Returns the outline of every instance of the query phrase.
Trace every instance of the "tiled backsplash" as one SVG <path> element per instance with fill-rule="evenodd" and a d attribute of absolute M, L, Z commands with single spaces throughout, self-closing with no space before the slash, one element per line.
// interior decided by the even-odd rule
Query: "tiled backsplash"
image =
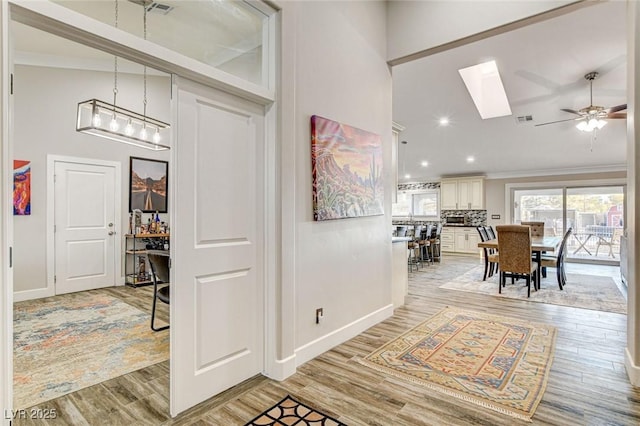
<path fill-rule="evenodd" d="M 441 185 L 440 182 L 418 182 L 416 183 L 412 183 L 398 184 L 398 191 L 417 190 L 440 189 Z"/>
<path fill-rule="evenodd" d="M 461 216 L 461 215 L 466 217 L 468 226 L 483 226 L 487 224 L 487 210 L 441 210 L 441 219 L 444 224 L 445 218 L 451 216 Z"/>

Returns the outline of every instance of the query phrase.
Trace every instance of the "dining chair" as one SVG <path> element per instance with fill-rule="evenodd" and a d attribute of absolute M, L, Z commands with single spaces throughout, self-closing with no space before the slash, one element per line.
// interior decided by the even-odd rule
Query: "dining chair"
<path fill-rule="evenodd" d="M 566 248 L 567 242 L 572 232 L 572 228 L 569 228 L 565 234 L 559 248 L 557 256 L 546 255 L 542 255 L 540 259 L 542 267 L 551 267 L 556 268 L 556 272 L 557 280 L 560 290 L 563 290 L 563 288 L 566 283 L 565 262 L 566 254 Z"/>
<path fill-rule="evenodd" d="M 151 273 L 154 287 L 153 294 L 151 321 L 151 329 L 154 331 L 161 331 L 169 328 L 169 325 L 159 327 L 155 327 L 155 322 L 157 299 L 166 304 L 170 304 L 170 291 L 169 280 L 170 282 L 169 265 L 170 257 L 163 254 L 156 254 L 149 252 L 147 255 L 151 269 Z M 158 286 L 161 284 L 167 284 L 162 287 Z"/>
<path fill-rule="evenodd" d="M 597 246 L 596 247 L 595 256 L 598 256 L 598 251 L 601 246 L 607 246 L 609 249 L 609 256 L 615 258 L 613 250 L 613 246 L 620 245 L 620 237 L 622 236 L 623 232 L 622 228 L 614 228 L 610 238 L 606 238 L 602 236 L 598 236 Z"/>
<path fill-rule="evenodd" d="M 491 249 L 483 248 L 484 256 L 484 270 L 483 281 L 486 281 L 487 277 L 491 277 L 494 273 L 494 267 L 497 268 L 499 260 L 498 255 Z M 483 226 L 479 226 L 476 228 L 480 236 L 481 241 L 486 241 L 491 239 L 488 233 L 486 228 Z"/>
<path fill-rule="evenodd" d="M 500 259 L 500 269 L 499 294 L 505 285 L 507 276 L 512 278 L 512 284 L 514 278 L 525 278 L 527 287 L 527 297 L 530 297 L 531 287 L 532 280 L 536 291 L 538 289 L 540 278 L 538 274 L 538 264 L 532 260 L 531 253 L 531 227 L 524 225 L 498 225 L 496 228 L 498 235 L 498 248 Z"/>
<path fill-rule="evenodd" d="M 490 239 L 496 239 L 496 234 L 492 226 L 485 226 L 485 228 L 488 234 Z"/>
<path fill-rule="evenodd" d="M 520 223 L 522 224 L 520 225 L 530 226 L 531 228 L 531 236 L 534 237 L 544 237 L 545 223 L 542 221 L 524 221 Z"/>

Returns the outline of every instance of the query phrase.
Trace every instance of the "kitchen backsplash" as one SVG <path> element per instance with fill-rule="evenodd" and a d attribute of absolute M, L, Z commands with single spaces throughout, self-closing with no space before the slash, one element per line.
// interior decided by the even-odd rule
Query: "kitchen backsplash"
<path fill-rule="evenodd" d="M 398 184 L 398 190 L 401 191 L 423 190 L 434 189 L 440 189 L 441 185 L 440 182 L 418 182 L 414 183 L 410 183 Z"/>
<path fill-rule="evenodd" d="M 487 224 L 487 210 L 441 210 L 441 219 L 444 224 L 446 217 L 453 216 L 465 216 L 466 218 L 467 226 L 483 226 Z"/>

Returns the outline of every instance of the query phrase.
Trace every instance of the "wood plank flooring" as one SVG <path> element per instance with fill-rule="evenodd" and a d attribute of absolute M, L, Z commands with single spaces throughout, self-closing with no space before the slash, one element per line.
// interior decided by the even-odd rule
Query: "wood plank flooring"
<path fill-rule="evenodd" d="M 298 368 L 296 374 L 281 383 L 261 376 L 255 377 L 197 406 L 172 420 L 168 414 L 169 363 L 164 362 L 42 404 L 36 408 L 57 409 L 58 419 L 38 422 L 20 420 L 14 424 L 95 425 L 121 424 L 132 425 L 242 425 L 289 394 L 349 425 L 411 426 L 420 425 L 506 425 L 529 424 L 395 378 L 389 377 L 358 364 L 353 357 L 363 357 L 388 341 L 447 306 L 455 306 L 555 325 L 559 330 L 555 356 L 546 392 L 533 418 L 533 425 L 640 425 L 640 390 L 629 385 L 624 368 L 626 315 L 593 311 L 449 290 L 439 289 L 439 285 L 479 264 L 478 258 L 444 256 L 442 263 L 429 266 L 410 274 L 410 293 L 404 306 L 396 310 L 392 317 Z M 105 290 L 142 309 L 150 310 L 150 288 Z M 569 265 L 570 271 L 583 273 L 580 266 Z M 615 275 L 614 269 L 605 269 L 605 274 Z"/>

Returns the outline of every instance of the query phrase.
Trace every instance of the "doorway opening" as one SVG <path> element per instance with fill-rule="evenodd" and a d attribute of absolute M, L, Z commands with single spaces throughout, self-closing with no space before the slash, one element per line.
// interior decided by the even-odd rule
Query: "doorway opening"
<path fill-rule="evenodd" d="M 23 409 L 36 405 L 44 409 L 56 408 L 55 399 L 77 391 L 101 394 L 107 388 L 97 383 L 110 383 L 143 368 L 154 372 L 157 398 L 169 399 L 169 330 L 157 333 L 151 330 L 152 286 L 134 288 L 124 285 L 126 236 L 129 232 L 130 158 L 142 156 L 151 160 L 169 161 L 170 151 L 154 152 L 75 131 L 77 104 L 91 98 L 111 99 L 114 88 L 114 56 L 53 35 L 15 21 L 10 21 L 14 50 L 11 144 L 14 158 L 29 161 L 31 166 L 31 215 L 13 216 L 14 240 L 13 252 L 14 328 L 14 408 Z M 142 65 L 118 58 L 118 105 L 133 110 L 142 110 L 144 97 L 148 98 L 147 114 L 169 122 L 171 118 L 171 75 L 148 68 L 145 83 Z M 169 307 L 161 302 L 156 316 L 160 322 L 169 323 Z M 162 223 L 171 224 L 169 212 L 159 214 Z"/>

